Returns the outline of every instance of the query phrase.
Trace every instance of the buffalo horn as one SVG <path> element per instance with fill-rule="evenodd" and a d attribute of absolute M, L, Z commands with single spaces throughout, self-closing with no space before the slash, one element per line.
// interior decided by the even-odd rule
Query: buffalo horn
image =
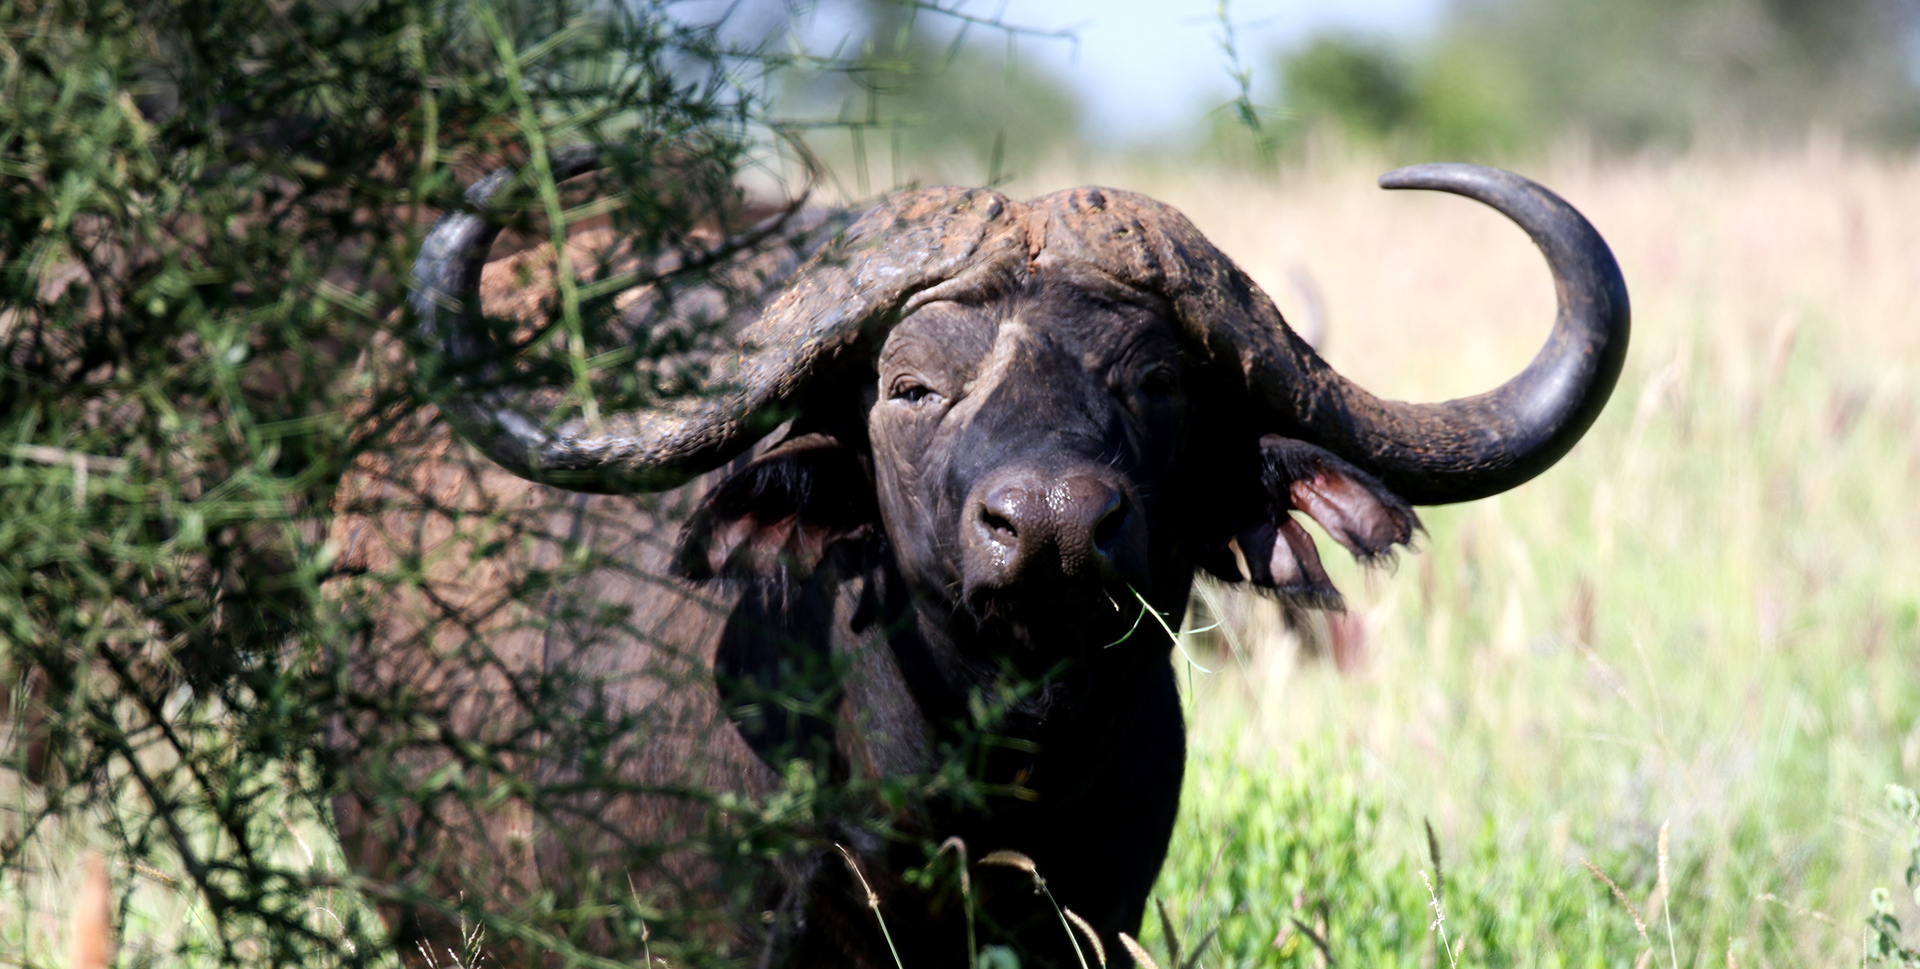
<path fill-rule="evenodd" d="M 586 492 L 652 491 L 673 487 L 728 461 L 783 422 L 809 379 L 881 336 L 912 294 L 960 275 L 978 261 L 1019 246 L 1018 227 L 1001 218 L 1006 202 L 995 192 L 936 188 L 907 194 L 871 212 L 795 276 L 796 283 L 738 335 L 735 352 L 715 366 L 702 392 L 655 407 L 589 420 L 580 416 L 556 422 L 549 408 L 534 407 L 502 374 L 503 356 L 479 321 L 481 270 L 501 226 L 486 214 L 496 195 L 513 181 L 515 171 L 503 167 L 468 189 L 469 211 L 445 215 L 430 233 L 415 264 L 412 304 L 421 336 L 439 351 L 448 391 L 438 403 L 457 431 L 503 468 L 531 480 Z M 603 163 L 595 145 L 556 150 L 550 162 L 556 181 L 593 171 Z"/>
<path fill-rule="evenodd" d="M 1379 399 L 1331 370 L 1307 345 L 1287 334 L 1279 353 L 1253 355 L 1280 366 L 1250 369 L 1249 382 L 1263 396 L 1299 421 L 1306 436 L 1372 470 L 1388 487 L 1411 503 L 1427 505 L 1469 501 L 1508 490 L 1536 476 L 1566 454 L 1598 417 L 1621 372 L 1629 340 L 1630 318 L 1627 289 L 1611 250 L 1590 223 L 1557 195 L 1526 178 L 1498 169 L 1462 164 L 1426 164 L 1399 169 L 1380 177 L 1382 188 L 1429 189 L 1467 196 L 1495 208 L 1523 228 L 1543 252 L 1554 279 L 1558 306 L 1555 324 L 1543 348 L 1520 374 L 1484 394 L 1437 403 L 1413 404 Z"/>

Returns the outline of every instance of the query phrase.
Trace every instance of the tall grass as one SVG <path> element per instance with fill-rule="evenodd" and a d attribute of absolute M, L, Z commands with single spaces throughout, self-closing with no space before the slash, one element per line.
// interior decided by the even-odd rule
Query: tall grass
<path fill-rule="evenodd" d="M 1299 661 L 1276 608 L 1217 590 L 1229 628 L 1212 636 L 1219 673 L 1192 678 L 1190 768 L 1174 850 L 1157 889 L 1194 935 L 1217 925 L 1221 943 L 1208 965 L 1320 965 L 1327 951 L 1340 965 L 1443 965 L 1422 873 L 1443 861 L 1445 924 L 1461 965 L 1858 965 L 1875 886 L 1902 883 L 1905 840 L 1883 802 L 1884 785 L 1920 774 L 1920 390 L 1920 159 L 1861 156 L 1817 140 L 1796 153 L 1594 163 L 1569 156 L 1529 172 L 1581 207 L 1614 246 L 1633 292 L 1636 340 L 1616 398 L 1585 441 L 1558 467 L 1517 491 L 1475 504 L 1427 509 L 1425 547 L 1387 574 L 1364 574 L 1324 549 L 1363 632 L 1357 671 Z M 1141 187 L 1179 206 L 1290 310 L 1301 302 L 1288 276 L 1304 266 L 1325 293 L 1331 362 L 1384 396 L 1428 400 L 1479 392 L 1516 371 L 1544 338 L 1553 296 L 1537 252 L 1500 217 L 1458 199 L 1384 195 L 1367 160 L 1327 158 L 1272 180 L 1149 177 Z M 1648 903 L 1659 876 L 1655 842 L 1671 830 L 1670 891 Z M 1909 892 L 1893 892 L 1890 912 L 1910 927 L 1917 912 Z M 1581 862 L 1610 877 L 1639 912 L 1634 916 Z"/>

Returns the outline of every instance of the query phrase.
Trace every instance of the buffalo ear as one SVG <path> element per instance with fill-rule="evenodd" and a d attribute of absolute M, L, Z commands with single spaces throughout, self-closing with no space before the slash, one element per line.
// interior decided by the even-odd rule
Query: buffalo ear
<path fill-rule="evenodd" d="M 872 536 L 878 519 L 875 490 L 868 460 L 862 453 L 827 434 L 813 433 L 791 438 L 754 459 L 710 491 L 682 531 L 674 562 L 675 571 L 691 581 L 805 579 L 817 568 L 831 546 L 846 539 L 861 540 Z"/>
<path fill-rule="evenodd" d="M 1330 536 L 1368 565 L 1390 557 L 1395 546 L 1409 545 L 1421 524 L 1411 507 L 1370 475 L 1321 447 L 1277 435 L 1266 435 L 1259 440 L 1259 480 L 1268 505 L 1266 520 L 1236 533 L 1201 559 L 1202 568 L 1227 581 L 1248 581 L 1314 607 L 1340 610 L 1343 600 L 1326 575 L 1312 539 L 1291 513 L 1298 510 L 1321 525 Z"/>
<path fill-rule="evenodd" d="M 1370 475 L 1320 447 L 1276 435 L 1267 435 L 1260 440 L 1263 482 L 1277 506 L 1303 511 L 1357 558 L 1370 565 L 1391 555 L 1395 546 L 1409 545 L 1422 524 L 1409 504 Z"/>

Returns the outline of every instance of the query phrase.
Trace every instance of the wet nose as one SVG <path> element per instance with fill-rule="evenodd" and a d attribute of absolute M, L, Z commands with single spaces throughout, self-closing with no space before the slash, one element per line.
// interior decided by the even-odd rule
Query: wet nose
<path fill-rule="evenodd" d="M 1019 475 L 988 488 L 976 507 L 976 526 L 1002 582 L 1038 571 L 1054 572 L 1065 579 L 1099 575 L 1109 569 L 1129 513 L 1124 493 L 1113 483 L 1085 474 L 1073 474 L 1051 479 L 1035 475 Z"/>

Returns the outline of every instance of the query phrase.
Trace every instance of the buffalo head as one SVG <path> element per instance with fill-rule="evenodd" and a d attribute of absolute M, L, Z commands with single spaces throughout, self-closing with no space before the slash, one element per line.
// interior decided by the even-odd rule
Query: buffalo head
<path fill-rule="evenodd" d="M 694 578 L 810 568 L 831 543 L 855 535 L 884 535 L 919 604 L 963 649 L 1045 629 L 1048 643 L 1084 646 L 1134 622 L 1133 589 L 1177 612 L 1194 568 L 1329 605 L 1339 602 L 1294 511 L 1314 519 L 1352 553 L 1370 559 L 1409 539 L 1418 522 L 1408 506 L 1473 500 L 1519 485 L 1551 465 L 1578 440 L 1606 402 L 1624 360 L 1629 323 L 1625 285 L 1606 245 L 1584 218 L 1546 189 L 1510 173 L 1464 165 L 1423 165 L 1383 176 L 1384 188 L 1427 188 L 1471 196 L 1513 218 L 1543 250 L 1555 279 L 1560 311 L 1546 345 L 1521 375 L 1480 396 L 1429 405 L 1380 400 L 1337 374 L 1287 328 L 1268 297 L 1176 211 L 1134 193 L 1086 187 L 1019 204 L 991 191 L 939 188 L 907 192 L 865 215 L 738 336 L 739 352 L 713 374 L 710 394 L 674 408 L 557 423 L 494 392 L 457 393 L 445 406 L 457 429 L 510 472 L 581 491 L 661 490 L 721 466 L 791 417 L 791 433 L 733 487 L 718 488 L 687 534 L 681 568 Z M 469 383 L 486 367 L 477 329 L 449 320 L 449 308 L 477 306 L 478 269 L 496 229 L 479 215 L 453 215 L 435 231 L 418 265 L 420 324 Z M 594 168 L 598 152 L 582 147 L 556 159 L 561 176 Z M 484 208 L 505 173 L 476 186 L 469 199 Z"/>

